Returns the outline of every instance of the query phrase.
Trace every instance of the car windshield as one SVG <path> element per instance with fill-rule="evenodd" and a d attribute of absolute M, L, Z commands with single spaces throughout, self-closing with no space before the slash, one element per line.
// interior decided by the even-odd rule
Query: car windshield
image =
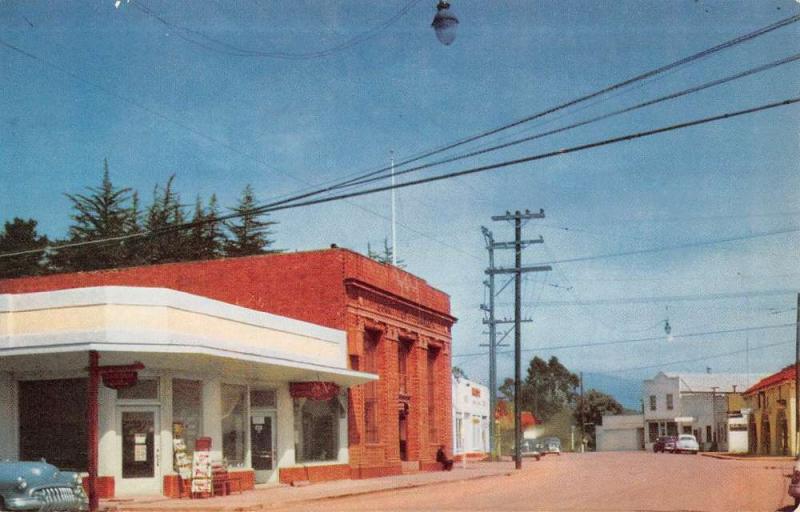
<path fill-rule="evenodd" d="M 690 435 L 682 435 L 681 437 L 680 435 L 680 440 L 685 441 L 693 441 L 695 440 L 694 436 Z"/>

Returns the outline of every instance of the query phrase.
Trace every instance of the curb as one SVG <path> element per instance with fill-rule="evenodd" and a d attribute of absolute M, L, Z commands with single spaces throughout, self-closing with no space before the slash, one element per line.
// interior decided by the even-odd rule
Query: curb
<path fill-rule="evenodd" d="M 760 461 L 785 462 L 794 462 L 795 458 L 790 456 L 752 456 L 706 452 L 700 452 L 700 455 L 711 458 L 722 460 Z"/>
<path fill-rule="evenodd" d="M 349 492 L 340 494 L 298 500 L 270 506 L 269 508 L 278 508 L 288 503 L 294 504 L 308 502 L 312 502 L 324 500 L 339 499 L 378 493 L 400 491 L 409 489 L 426 487 L 445 484 L 462 482 L 502 476 L 510 476 L 514 473 L 508 472 L 483 475 L 478 475 L 466 478 L 455 480 L 447 480 L 415 483 L 411 483 L 393 487 Z M 251 509 L 233 509 L 239 512 L 244 512 Z M 257 510 L 264 510 L 263 506 Z"/>
<path fill-rule="evenodd" d="M 119 507 L 104 507 L 103 512 L 196 512 L 200 511 L 229 512 L 252 512 L 256 511 L 278 509 L 283 507 L 292 506 L 303 503 L 346 498 L 358 496 L 426 487 L 444 484 L 461 482 L 501 476 L 512 476 L 512 472 L 504 471 L 499 473 L 470 476 L 466 478 L 402 484 L 397 486 L 358 490 L 322 496 L 303 498 L 278 502 L 247 505 L 227 505 L 222 504 L 203 506 L 194 506 L 185 508 L 171 507 L 159 507 L 155 502 L 153 508 L 147 508 L 144 503 L 142 507 L 131 508 Z"/>

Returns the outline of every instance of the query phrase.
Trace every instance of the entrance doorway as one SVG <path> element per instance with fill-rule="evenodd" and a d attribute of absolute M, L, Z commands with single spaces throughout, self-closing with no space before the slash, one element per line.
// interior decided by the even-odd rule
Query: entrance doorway
<path fill-rule="evenodd" d="M 276 440 L 276 415 L 275 411 L 268 411 L 253 409 L 251 412 L 250 424 L 251 458 L 252 467 L 255 472 L 255 479 L 256 483 L 267 483 L 273 474 L 276 466 L 276 455 L 277 451 Z"/>
<path fill-rule="evenodd" d="M 119 491 L 120 495 L 131 494 L 161 494 L 162 486 L 159 461 L 160 429 L 159 408 L 155 406 L 127 406 L 118 408 L 117 430 L 120 434 L 121 463 L 120 468 Z"/>
<path fill-rule="evenodd" d="M 408 419 L 408 412 L 402 409 L 399 413 L 399 452 L 401 461 L 408 461 Z"/>

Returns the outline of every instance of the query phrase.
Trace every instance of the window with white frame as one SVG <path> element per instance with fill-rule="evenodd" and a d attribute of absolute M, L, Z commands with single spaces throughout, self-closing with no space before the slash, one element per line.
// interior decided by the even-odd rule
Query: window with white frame
<path fill-rule="evenodd" d="M 338 456 L 339 444 L 339 418 L 343 408 L 337 396 L 329 400 L 316 400 L 305 398 L 294 398 L 295 458 L 297 463 L 307 462 L 336 460 Z"/>
<path fill-rule="evenodd" d="M 173 437 L 183 440 L 187 454 L 191 457 L 194 451 L 196 439 L 202 436 L 202 381 L 179 379 L 172 379 L 172 388 L 173 428 Z"/>
<path fill-rule="evenodd" d="M 222 448 L 223 456 L 231 467 L 243 467 L 245 462 L 245 441 L 246 411 L 246 387 L 242 385 L 222 384 L 221 388 L 222 432 Z"/>

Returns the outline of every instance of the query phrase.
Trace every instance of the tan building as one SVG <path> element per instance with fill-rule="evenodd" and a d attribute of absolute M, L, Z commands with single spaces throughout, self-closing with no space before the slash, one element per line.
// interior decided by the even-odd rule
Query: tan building
<path fill-rule="evenodd" d="M 777 455 L 789 455 L 797 453 L 797 445 L 795 429 L 795 365 L 789 365 L 778 372 L 762 379 L 745 392 L 745 397 L 751 413 L 748 418 L 749 448 L 750 453 Z"/>

